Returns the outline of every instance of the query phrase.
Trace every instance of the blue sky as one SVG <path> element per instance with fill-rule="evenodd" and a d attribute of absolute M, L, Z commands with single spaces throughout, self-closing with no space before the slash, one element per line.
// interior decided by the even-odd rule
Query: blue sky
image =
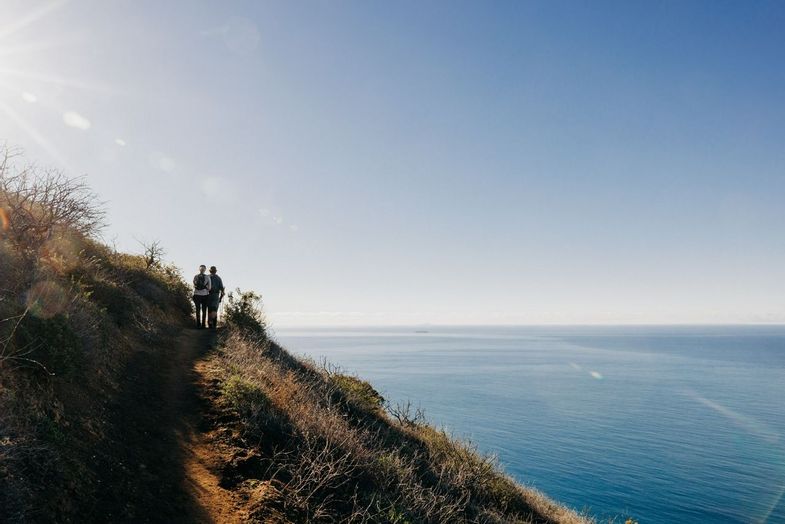
<path fill-rule="evenodd" d="M 785 5 L 777 2 L 231 2 L 37 2 L 4 0 L 0 23 L 0 138 L 25 149 L 28 159 L 86 177 L 107 204 L 110 222 L 104 236 L 121 249 L 139 251 L 137 240 L 161 240 L 172 260 L 191 274 L 200 263 L 216 264 L 229 285 L 260 290 L 274 325 L 451 323 L 456 324 L 785 322 L 785 31 Z"/>

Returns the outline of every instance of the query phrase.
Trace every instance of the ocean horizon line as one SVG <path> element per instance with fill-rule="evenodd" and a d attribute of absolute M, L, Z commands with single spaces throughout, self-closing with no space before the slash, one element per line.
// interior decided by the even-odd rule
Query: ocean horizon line
<path fill-rule="evenodd" d="M 554 327 L 578 327 L 582 328 L 597 327 L 785 327 L 785 322 L 754 322 L 744 323 L 737 323 L 590 323 L 544 323 L 486 324 L 438 324 L 424 323 L 402 324 L 334 324 L 282 325 L 272 325 L 272 329 L 282 329 L 286 330 L 295 329 L 384 329 L 415 328 L 490 328 L 541 327 L 545 328 Z"/>

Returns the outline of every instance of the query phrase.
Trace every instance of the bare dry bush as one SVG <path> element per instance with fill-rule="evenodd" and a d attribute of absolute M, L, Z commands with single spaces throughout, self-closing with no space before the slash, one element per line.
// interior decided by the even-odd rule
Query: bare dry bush
<path fill-rule="evenodd" d="M 364 469 L 364 462 L 347 450 L 352 445 L 344 442 L 334 442 L 311 435 L 301 441 L 296 450 L 279 452 L 272 458 L 278 470 L 272 474 L 274 478 L 282 473 L 289 479 L 283 484 L 283 489 L 288 495 L 285 505 L 295 514 L 303 515 L 310 520 L 325 520 L 336 516 L 333 506 L 346 504 L 341 496 L 343 492 L 352 488 L 352 484 Z"/>
<path fill-rule="evenodd" d="M 16 332 L 20 324 L 25 317 L 28 311 L 24 310 L 21 314 L 6 318 L 0 320 L 0 362 L 23 359 L 35 349 L 28 347 L 17 348 L 13 343 Z"/>
<path fill-rule="evenodd" d="M 3 210 L 3 234 L 19 248 L 35 254 L 57 232 L 71 232 L 87 237 L 94 235 L 102 227 L 105 214 L 100 203 L 82 179 L 69 179 L 61 171 L 40 168 L 30 163 L 19 168 L 14 161 L 20 155 L 6 149 L 0 153 L 0 206 Z"/>
<path fill-rule="evenodd" d="M 425 424 L 426 420 L 424 411 L 419 407 L 413 409 L 412 402 L 408 400 L 404 402 L 393 404 L 388 404 L 387 408 L 388 412 L 400 426 L 409 428 L 419 426 Z"/>
<path fill-rule="evenodd" d="M 163 268 L 163 260 L 166 253 L 159 240 L 156 240 L 151 242 L 141 242 L 143 249 L 143 257 L 146 269 Z"/>

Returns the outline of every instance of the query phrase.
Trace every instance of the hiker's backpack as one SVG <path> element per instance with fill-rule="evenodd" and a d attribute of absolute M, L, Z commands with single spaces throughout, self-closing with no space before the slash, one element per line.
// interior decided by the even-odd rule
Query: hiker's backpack
<path fill-rule="evenodd" d="M 207 289 L 207 276 L 203 274 L 199 274 L 201 275 L 198 275 L 196 280 L 195 287 L 196 290 L 203 290 Z"/>

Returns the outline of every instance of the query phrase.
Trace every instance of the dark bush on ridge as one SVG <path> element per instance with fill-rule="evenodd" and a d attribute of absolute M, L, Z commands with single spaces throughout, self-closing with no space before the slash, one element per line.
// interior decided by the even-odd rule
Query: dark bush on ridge
<path fill-rule="evenodd" d="M 224 320 L 228 325 L 238 329 L 246 335 L 263 338 L 266 338 L 266 321 L 261 309 L 261 295 L 251 291 L 243 291 L 238 287 L 235 291 L 228 294 L 228 298 L 224 313 Z"/>

